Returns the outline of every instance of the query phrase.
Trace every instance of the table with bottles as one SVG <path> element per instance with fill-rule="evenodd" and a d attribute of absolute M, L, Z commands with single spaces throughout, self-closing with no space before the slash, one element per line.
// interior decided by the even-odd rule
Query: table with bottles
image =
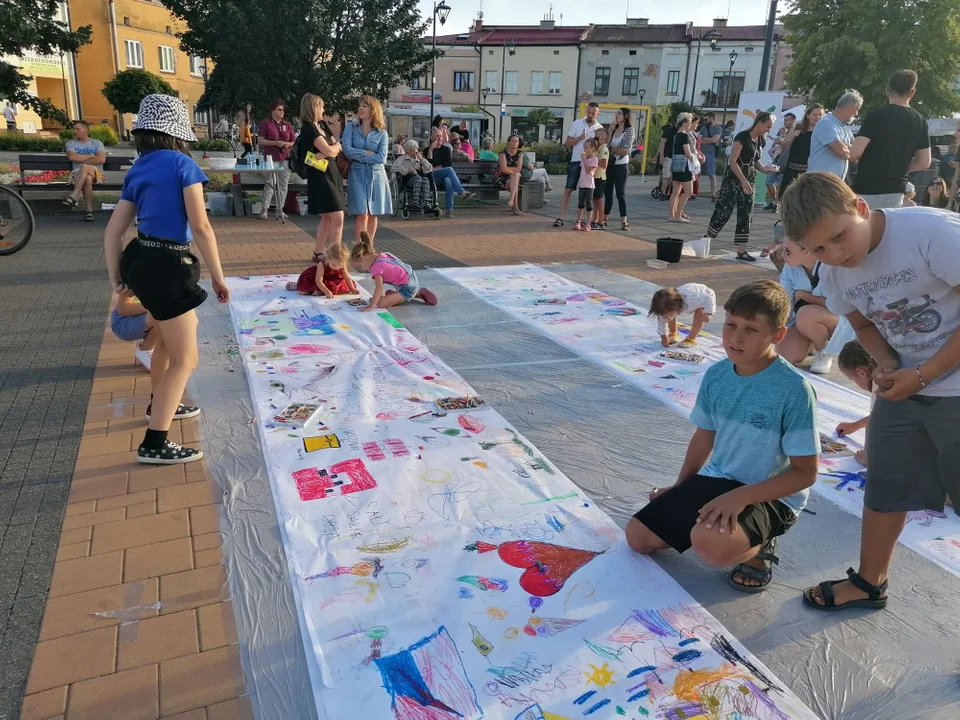
<path fill-rule="evenodd" d="M 235 193 L 239 193 L 239 199 L 242 204 L 241 173 L 256 173 L 262 176 L 265 183 L 271 186 L 276 203 L 276 218 L 285 223 L 286 216 L 282 209 L 287 198 L 280 198 L 279 187 L 279 172 L 289 169 L 286 161 L 276 162 L 269 156 L 265 158 L 261 152 L 252 152 L 247 155 L 246 164 L 237 163 L 232 170 Z M 267 213 L 270 208 L 263 208 Z"/>

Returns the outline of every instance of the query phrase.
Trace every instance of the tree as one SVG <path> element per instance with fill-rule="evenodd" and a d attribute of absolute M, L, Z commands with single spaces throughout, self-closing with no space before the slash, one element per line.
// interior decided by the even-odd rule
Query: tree
<path fill-rule="evenodd" d="M 58 55 L 62 52 L 74 52 L 91 40 L 91 26 L 84 26 L 74 31 L 56 19 L 60 3 L 56 0 L 17 0 L 17 2 L 0 2 L 0 96 L 31 109 L 42 117 L 52 118 L 63 124 L 69 124 L 69 119 L 65 111 L 38 97 L 31 95 L 28 91 L 31 76 L 23 74 L 17 67 L 4 60 L 5 56 L 23 57 L 28 50 L 43 55 Z"/>
<path fill-rule="evenodd" d="M 555 122 L 556 117 L 551 109 L 544 107 L 537 107 L 527 113 L 526 117 L 528 121 L 536 126 L 547 125 Z"/>
<path fill-rule="evenodd" d="M 793 0 L 793 12 L 783 19 L 793 53 L 792 63 L 785 72 L 790 91 L 831 108 L 846 89 L 855 87 L 865 98 L 864 112 L 886 103 L 885 84 L 890 74 L 899 69 L 912 69 L 919 74 L 918 90 L 912 105 L 927 117 L 949 116 L 960 108 L 960 98 L 955 85 L 960 69 L 960 15 L 956 0 L 925 0 L 921 2 L 889 2 L 885 0 Z"/>
<path fill-rule="evenodd" d="M 482 108 L 478 105 L 474 104 L 464 105 L 454 107 L 450 110 L 454 113 L 481 113 L 483 112 Z"/>
<path fill-rule="evenodd" d="M 212 59 L 216 63 L 200 105 L 228 111 L 240 110 L 249 103 L 262 112 L 273 98 L 281 98 L 296 109 L 303 94 L 310 91 L 323 97 L 329 112 L 347 111 L 357 96 L 367 93 L 384 100 L 391 89 L 431 62 L 432 54 L 421 40 L 428 26 L 419 13 L 417 0 L 162 0 L 163 4 L 190 27 L 178 36 L 185 51 Z M 269 53 L 251 51 L 251 37 L 270 37 Z"/>
<path fill-rule="evenodd" d="M 138 69 L 129 69 L 119 73 L 112 79 L 104 84 L 102 93 L 114 108 L 121 113 L 138 113 L 141 101 L 144 97 L 151 94 L 161 94 L 175 96 L 179 95 L 167 82 L 160 77 L 144 70 Z"/>

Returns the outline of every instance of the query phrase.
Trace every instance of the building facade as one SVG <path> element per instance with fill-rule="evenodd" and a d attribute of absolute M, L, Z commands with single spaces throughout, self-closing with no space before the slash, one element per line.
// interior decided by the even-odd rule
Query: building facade
<path fill-rule="evenodd" d="M 202 58 L 188 55 L 180 49 L 176 33 L 183 29 L 178 20 L 157 0 L 69 0 L 71 26 L 75 29 L 85 25 L 92 25 L 92 42 L 76 52 L 76 88 L 83 119 L 92 124 L 107 124 L 126 137 L 132 124 L 132 115 L 122 116 L 113 109 L 102 93 L 103 86 L 119 72 L 132 68 L 142 69 L 162 77 L 178 94 L 187 107 L 200 135 L 205 135 L 208 121 L 207 114 L 195 107 L 205 88 L 204 76 L 207 69 Z"/>

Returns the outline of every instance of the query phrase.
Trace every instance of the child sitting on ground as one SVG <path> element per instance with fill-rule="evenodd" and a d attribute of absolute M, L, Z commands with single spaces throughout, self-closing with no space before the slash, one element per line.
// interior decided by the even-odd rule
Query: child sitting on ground
<path fill-rule="evenodd" d="M 580 163 L 580 173 L 578 183 L 578 202 L 577 219 L 573 230 L 591 231 L 591 226 L 589 220 L 593 212 L 593 198 L 595 187 L 595 174 L 599 165 L 599 160 L 596 155 L 598 145 L 596 140 L 592 138 L 584 140 L 582 157 Z M 587 222 L 583 221 L 585 210 L 587 214 Z"/>
<path fill-rule="evenodd" d="M 948 493 L 955 498 L 960 490 L 960 432 L 960 274 L 960 215 L 920 207 L 873 210 L 835 175 L 824 172 L 807 172 L 790 186 L 780 204 L 787 235 L 796 239 L 826 266 L 822 278 L 830 311 L 847 317 L 863 347 L 878 365 L 871 376 L 878 389 L 868 431 L 869 480 L 865 487 L 859 572 L 849 571 L 846 579 L 823 582 L 804 591 L 804 603 L 816 609 L 831 611 L 854 607 L 878 609 L 887 605 L 888 574 L 894 551 L 909 511 L 942 510 Z"/>
<path fill-rule="evenodd" d="M 916 194 L 915 186 L 908 181 L 905 186 L 904 197 L 902 207 L 916 207 L 917 203 L 915 202 Z"/>
<path fill-rule="evenodd" d="M 688 283 L 675 288 L 662 288 L 654 293 L 648 316 L 657 316 L 658 330 L 664 347 L 668 347 L 679 342 L 681 347 L 691 347 L 696 345 L 696 340 L 704 324 L 709 321 L 716 310 L 716 296 L 714 291 L 706 285 L 695 283 Z M 682 313 L 693 313 L 693 322 L 687 338 L 680 342 L 677 323 L 677 318 Z"/>
<path fill-rule="evenodd" d="M 724 305 L 726 313 L 721 340 L 728 357 L 705 371 L 690 420 L 697 426 L 675 485 L 652 490 L 649 503 L 626 524 L 626 539 L 630 548 L 645 555 L 671 547 L 682 553 L 692 547 L 699 558 L 713 566 L 735 566 L 728 579 L 734 588 L 749 593 L 762 592 L 771 582 L 777 537 L 789 530 L 808 501 L 809 487 L 816 481 L 819 447 L 815 393 L 804 377 L 776 353 L 776 344 L 783 338 L 790 305 L 785 291 L 771 280 L 755 280 L 736 289 Z"/>
<path fill-rule="evenodd" d="M 311 265 L 302 272 L 296 282 L 288 282 L 285 287 L 287 291 L 295 290 L 302 295 L 314 295 L 321 294 L 331 299 L 336 295 L 357 294 L 357 287 L 350 275 L 348 267 L 349 253 L 341 242 L 334 242 L 327 245 L 323 252 L 315 253 L 316 265 Z"/>
<path fill-rule="evenodd" d="M 871 395 L 871 410 L 876 399 L 876 388 L 872 378 L 873 371 L 877 369 L 877 364 L 856 339 L 846 343 L 839 354 L 838 359 L 839 368 L 846 378 L 856 384 L 858 388 Z M 836 430 L 838 437 L 848 436 L 869 426 L 869 414 L 854 422 L 839 423 Z M 867 452 L 865 444 L 863 449 L 857 451 L 855 458 L 860 465 L 867 466 Z"/>
<path fill-rule="evenodd" d="M 372 239 L 367 232 L 360 232 L 360 242 L 351 249 L 350 262 L 354 267 L 370 273 L 375 283 L 375 290 L 368 306 L 362 309 L 366 312 L 393 307 L 416 298 L 434 307 L 438 302 L 437 296 L 427 288 L 420 286 L 418 278 L 410 266 L 389 253 L 380 253 L 375 250 Z M 384 283 L 393 286 L 394 290 L 384 290 Z"/>

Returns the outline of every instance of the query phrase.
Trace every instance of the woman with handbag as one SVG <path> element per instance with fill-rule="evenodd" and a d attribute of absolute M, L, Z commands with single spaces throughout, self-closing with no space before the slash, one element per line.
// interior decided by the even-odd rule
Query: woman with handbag
<path fill-rule="evenodd" d="M 673 139 L 673 155 L 671 161 L 671 175 L 673 183 L 673 191 L 670 203 L 670 211 L 669 222 L 676 222 L 689 223 L 689 217 L 682 212 L 693 192 L 693 180 L 695 175 L 699 173 L 700 169 L 695 147 L 691 139 L 690 130 L 693 123 L 693 117 L 691 113 L 685 112 L 679 115 L 677 121 L 677 130 Z"/>
<path fill-rule="evenodd" d="M 355 217 L 354 226 L 354 245 L 360 244 L 360 233 L 365 232 L 374 240 L 378 224 L 378 216 L 392 213 L 392 203 L 385 165 L 389 143 L 381 103 L 373 96 L 364 96 L 360 99 L 355 122 L 348 123 L 343 134 L 343 154 L 349 161 L 349 170 L 347 178 L 347 212 Z"/>
<path fill-rule="evenodd" d="M 329 243 L 340 243 L 342 239 L 345 203 L 341 178 L 334 159 L 341 153 L 341 145 L 326 123 L 322 121 L 324 102 L 319 96 L 308 93 L 303 96 L 300 106 L 301 131 L 298 140 L 298 154 L 306 168 L 308 213 L 320 216 L 315 245 L 314 260 L 318 257 Z"/>

